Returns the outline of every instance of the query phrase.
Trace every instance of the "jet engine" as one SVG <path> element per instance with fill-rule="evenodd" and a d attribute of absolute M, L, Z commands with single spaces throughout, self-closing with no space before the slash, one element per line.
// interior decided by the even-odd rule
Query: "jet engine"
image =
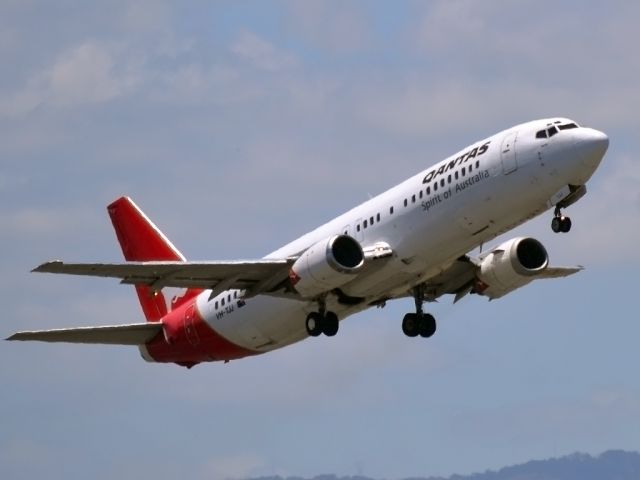
<path fill-rule="evenodd" d="M 306 250 L 296 261 L 292 266 L 289 274 L 293 288 L 305 298 L 312 298 L 323 293 L 339 287 L 352 280 L 362 267 L 364 263 L 364 254 L 361 246 L 357 240 L 347 235 L 336 235 L 315 244 Z"/>
<path fill-rule="evenodd" d="M 537 239 L 522 237 L 518 237 L 505 242 L 487 254 L 480 262 L 476 276 L 477 277 L 474 287 L 474 292 L 494 299 L 499 298 L 529 283 L 539 275 L 543 274 L 548 265 L 548 254 L 543 245 Z"/>

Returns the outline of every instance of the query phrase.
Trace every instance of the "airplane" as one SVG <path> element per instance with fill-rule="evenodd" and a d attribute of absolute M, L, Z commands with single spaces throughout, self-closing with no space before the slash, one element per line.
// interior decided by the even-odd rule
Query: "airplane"
<path fill-rule="evenodd" d="M 580 271 L 583 267 L 551 267 L 544 245 L 531 237 L 515 237 L 475 257 L 468 254 L 494 238 L 553 208 L 551 227 L 556 234 L 569 232 L 572 220 L 561 212 L 586 194 L 586 184 L 600 164 L 609 146 L 608 135 L 565 118 L 548 118 L 520 124 L 479 141 L 267 255 L 263 259 L 224 261 L 189 261 L 128 196 L 119 198 L 107 207 L 126 262 L 81 264 L 52 261 L 36 267 L 34 272 L 110 277 L 134 286 L 147 321 L 143 323 L 17 332 L 6 340 L 134 345 L 146 361 L 171 363 L 190 368 L 202 362 L 233 360 L 278 349 L 310 337 L 337 335 L 340 321 L 371 307 L 383 307 L 390 299 L 413 298 L 416 309 L 403 317 L 402 332 L 409 337 L 430 337 L 436 332 L 436 319 L 422 307 L 444 295 L 454 295 L 454 303 L 471 293 L 495 300 L 537 279 L 564 277 Z M 167 304 L 163 290 L 170 287 L 184 289 Z"/>

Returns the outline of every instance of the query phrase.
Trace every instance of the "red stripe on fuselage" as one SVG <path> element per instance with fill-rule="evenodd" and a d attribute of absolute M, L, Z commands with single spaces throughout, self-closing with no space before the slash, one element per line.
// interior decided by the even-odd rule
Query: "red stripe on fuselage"
<path fill-rule="evenodd" d="M 187 302 L 167 314 L 162 319 L 164 335 L 159 335 L 146 345 L 147 351 L 156 362 L 170 362 L 189 367 L 202 362 L 233 360 L 262 353 L 241 347 L 229 341 L 216 332 L 204 321 L 199 313 L 195 300 Z"/>

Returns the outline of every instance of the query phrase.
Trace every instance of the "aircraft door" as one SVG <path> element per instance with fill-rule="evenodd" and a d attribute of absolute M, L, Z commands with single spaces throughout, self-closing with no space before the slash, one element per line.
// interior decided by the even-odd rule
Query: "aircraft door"
<path fill-rule="evenodd" d="M 501 149 L 501 159 L 503 168 L 503 172 L 505 175 L 515 171 L 518 167 L 516 153 L 516 149 L 517 131 L 514 131 L 507 134 L 504 138 L 502 142 Z"/>

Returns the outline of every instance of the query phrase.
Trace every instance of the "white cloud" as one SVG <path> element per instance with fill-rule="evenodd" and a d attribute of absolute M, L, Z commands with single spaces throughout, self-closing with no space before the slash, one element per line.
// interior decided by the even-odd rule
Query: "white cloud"
<path fill-rule="evenodd" d="M 149 98 L 154 102 L 186 106 L 197 105 L 225 105 L 236 104 L 258 99 L 264 95 L 264 87 L 260 82 L 249 79 L 242 75 L 237 69 L 225 64 L 207 65 L 200 63 L 190 63 L 177 67 L 174 71 L 158 72 L 155 75 L 159 83 L 150 91 Z"/>
<path fill-rule="evenodd" d="M 250 31 L 244 30 L 240 34 L 234 43 L 231 47 L 232 53 L 252 64 L 255 68 L 271 71 L 277 71 L 290 68 L 296 65 L 295 57 L 291 54 L 277 48 L 271 43 L 262 38 Z"/>
<path fill-rule="evenodd" d="M 52 66 L 32 76 L 21 90 L 0 97 L 0 115 L 12 117 L 28 113 L 41 106 L 74 107 L 105 102 L 130 93 L 141 82 L 139 66 L 134 60 L 123 58 L 122 47 L 115 44 L 104 44 L 92 41 L 88 41 L 67 50 L 59 56 Z"/>
<path fill-rule="evenodd" d="M 92 42 L 87 42 L 66 52 L 59 59 L 45 75 L 47 96 L 52 103 L 59 106 L 72 106 L 90 103 L 97 103 L 104 102 L 125 94 L 137 85 L 139 80 L 130 65 L 118 65 L 114 48 Z"/>

